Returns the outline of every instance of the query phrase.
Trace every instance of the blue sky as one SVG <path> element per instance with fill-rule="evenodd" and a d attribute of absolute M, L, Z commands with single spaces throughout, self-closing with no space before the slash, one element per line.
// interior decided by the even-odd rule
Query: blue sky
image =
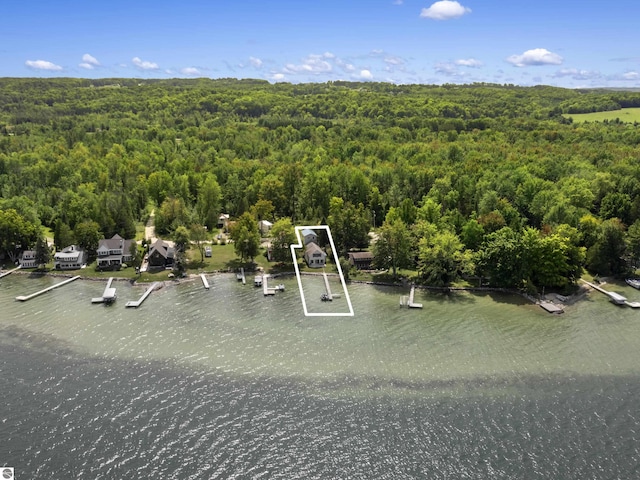
<path fill-rule="evenodd" d="M 183 0 L 179 2 L 136 0 L 99 2 L 83 0 L 29 0 L 4 2 L 0 27 L 0 77 L 132 77 L 141 78 L 212 77 L 258 78 L 276 82 L 323 82 L 331 80 L 378 81 L 397 83 L 457 83 L 488 82 L 527 85 L 544 84 L 571 87 L 615 86 L 640 87 L 640 4 L 637 0 L 593 1 L 442 0 L 438 1 L 396 0 L 324 0 L 320 1 L 266 0 L 209 1 Z"/>

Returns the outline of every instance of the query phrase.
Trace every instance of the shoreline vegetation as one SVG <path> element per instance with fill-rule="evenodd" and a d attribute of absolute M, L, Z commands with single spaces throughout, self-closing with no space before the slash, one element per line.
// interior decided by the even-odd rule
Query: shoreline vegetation
<path fill-rule="evenodd" d="M 277 274 L 261 253 L 268 249 L 269 259 L 279 263 L 287 258 L 295 225 L 329 225 L 333 241 L 329 252 L 326 239 L 317 237 L 318 248 L 346 265 L 350 252 L 351 263 L 388 273 L 376 277 L 351 271 L 351 281 L 375 281 L 408 277 L 409 282 L 445 290 L 466 287 L 466 279 L 481 279 L 477 286 L 523 292 L 536 299 L 550 290 L 570 295 L 583 275 L 623 278 L 633 276 L 640 261 L 640 136 L 636 115 L 640 107 L 640 92 L 488 84 L 450 85 L 397 85 L 375 82 L 329 82 L 322 84 L 289 84 L 247 79 L 32 79 L 0 78 L 0 258 L 8 265 L 28 251 L 27 264 L 52 266 L 50 243 L 69 263 L 81 250 L 89 260 L 97 257 L 112 266 L 127 260 L 128 269 L 112 276 L 141 281 L 168 281 L 170 276 L 210 270 L 234 270 L 248 260 Z M 135 239 L 140 245 L 123 253 L 120 260 L 108 259 L 101 239 L 114 239 L 117 234 L 124 242 Z M 145 253 L 175 273 L 137 274 Z M 572 115 L 589 114 L 595 119 L 614 111 L 630 120 L 575 122 Z M 120 88 L 98 88 L 117 83 Z"/>
<path fill-rule="evenodd" d="M 536 298 L 524 292 L 508 288 L 485 286 L 486 287 L 468 285 L 464 286 L 456 285 L 445 287 L 422 285 L 416 285 L 404 279 L 396 282 L 352 279 L 347 280 L 347 284 L 358 284 L 399 288 L 413 286 L 417 289 L 448 294 L 454 292 L 478 292 L 499 293 L 518 296 L 537 306 L 542 300 L 564 307 L 572 305 L 588 296 L 594 291 L 584 284 L 577 286 L 577 290 L 569 295 L 562 295 L 560 301 L 555 293 L 550 293 L 540 298 Z M 119 277 L 113 277 L 113 281 L 127 282 L 133 286 L 147 287 L 155 283 L 160 283 L 160 288 L 175 286 L 183 283 L 199 281 L 201 272 L 208 276 L 231 276 L 236 274 L 229 270 L 218 270 L 216 271 L 204 271 L 196 273 L 191 273 L 181 278 L 175 278 L 164 280 L 138 282 L 129 278 Z M 109 272 L 104 272 L 105 276 L 82 275 L 81 270 L 77 270 L 70 273 L 55 271 L 37 271 L 20 269 L 11 274 L 26 275 L 40 278 L 46 276 L 57 278 L 71 278 L 79 274 L 81 280 L 95 282 L 107 282 L 110 277 Z M 271 278 L 288 277 L 296 277 L 295 271 L 271 273 Z M 322 276 L 320 272 L 309 272 L 301 271 L 300 274 L 306 276 Z M 335 277 L 338 273 L 327 273 L 328 276 Z M 604 277 L 600 282 L 604 284 L 608 281 Z M 8 270 L 0 269 L 0 274 Z"/>

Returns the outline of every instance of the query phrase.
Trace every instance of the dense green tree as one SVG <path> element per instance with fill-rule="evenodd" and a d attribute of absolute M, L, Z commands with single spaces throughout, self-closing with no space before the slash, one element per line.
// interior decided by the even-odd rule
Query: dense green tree
<path fill-rule="evenodd" d="M 76 244 L 86 251 L 90 258 L 95 258 L 99 242 L 103 236 L 99 224 L 91 220 L 89 220 L 77 224 L 74 231 L 75 243 Z"/>
<path fill-rule="evenodd" d="M 39 236 L 36 241 L 35 246 L 35 260 L 38 267 L 45 265 L 50 262 L 52 258 L 51 251 L 47 243 L 47 239 L 42 236 Z"/>
<path fill-rule="evenodd" d="M 384 223 L 377 233 L 377 237 L 373 245 L 372 251 L 376 268 L 385 269 L 391 269 L 394 277 L 397 277 L 397 269 L 411 267 L 411 237 L 410 232 L 403 220 L 399 218 L 392 218 Z"/>
<path fill-rule="evenodd" d="M 22 217 L 15 209 L 8 209 L 6 210 L 0 210 L 0 250 L 7 254 L 12 261 L 15 261 L 20 250 L 28 249 L 34 245 L 39 236 L 39 228 L 35 225 Z"/>
<path fill-rule="evenodd" d="M 199 222 L 204 225 L 210 230 L 215 229 L 220 211 L 221 188 L 213 174 L 208 174 L 202 181 L 199 187 L 197 198 L 196 207 L 197 217 Z"/>
<path fill-rule="evenodd" d="M 428 239 L 422 238 L 418 247 L 418 272 L 422 281 L 429 285 L 438 286 L 447 286 L 459 279 L 462 275 L 471 273 L 473 269 L 473 264 L 471 252 L 465 250 L 462 243 L 456 234 L 448 231 L 443 231 L 435 234 Z"/>
<path fill-rule="evenodd" d="M 204 261 L 205 242 L 207 238 L 207 230 L 205 226 L 200 224 L 192 224 L 189 230 L 189 235 L 190 239 L 196 246 L 200 254 L 202 264 Z"/>
<path fill-rule="evenodd" d="M 54 244 L 56 249 L 61 250 L 66 247 L 74 243 L 75 238 L 73 233 L 68 224 L 67 224 L 59 218 L 55 223 L 54 236 Z"/>
<path fill-rule="evenodd" d="M 587 252 L 587 268 L 592 272 L 601 275 L 615 275 L 620 274 L 626 271 L 627 265 L 624 257 L 626 250 L 625 240 L 624 236 L 625 230 L 624 226 L 619 219 L 614 218 L 602 222 L 597 240 L 594 245 L 589 248 Z"/>
<path fill-rule="evenodd" d="M 328 224 L 330 226 L 335 245 L 338 250 L 337 254 L 345 256 L 350 249 L 367 247 L 369 242 L 368 236 L 369 226 L 368 214 L 365 211 L 362 205 L 355 206 L 339 197 L 332 197 L 330 201 Z"/>
<path fill-rule="evenodd" d="M 237 221 L 231 230 L 231 238 L 234 243 L 234 249 L 236 253 L 240 257 L 242 261 L 249 260 L 251 263 L 258 253 L 260 245 L 260 235 L 256 221 L 252 215 L 245 211 Z"/>
<path fill-rule="evenodd" d="M 288 218 L 282 218 L 275 222 L 270 232 L 271 246 L 271 257 L 274 261 L 283 263 L 286 262 L 292 262 L 292 255 L 289 247 L 296 242 L 296 237 L 294 228 L 290 219 Z"/>

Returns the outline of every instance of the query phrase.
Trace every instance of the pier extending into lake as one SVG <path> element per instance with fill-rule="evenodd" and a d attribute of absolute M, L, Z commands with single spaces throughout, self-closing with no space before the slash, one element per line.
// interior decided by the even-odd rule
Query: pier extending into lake
<path fill-rule="evenodd" d="M 48 292 L 59 287 L 63 286 L 76 280 L 81 277 L 78 275 L 73 277 L 53 285 L 30 295 L 22 296 L 17 296 L 15 300 L 22 301 L 27 301 L 38 296 Z"/>
<path fill-rule="evenodd" d="M 400 306 L 410 308 L 419 309 L 423 308 L 423 304 L 414 302 L 415 290 L 415 285 L 412 285 L 411 288 L 410 293 L 408 297 L 405 295 L 400 298 Z"/>
<path fill-rule="evenodd" d="M 6 272 L 0 274 L 0 278 L 2 278 L 9 275 L 10 274 L 22 268 L 19 266 L 15 268 Z"/>
<path fill-rule="evenodd" d="M 158 286 L 159 282 L 154 282 L 143 294 L 138 301 L 131 301 L 127 302 L 126 307 L 131 307 L 136 308 L 140 306 L 157 286 Z"/>
<path fill-rule="evenodd" d="M 204 273 L 201 273 L 200 275 L 203 285 L 205 289 L 209 290 L 210 286 Z"/>
<path fill-rule="evenodd" d="M 246 285 L 246 279 L 244 269 L 242 266 L 239 273 L 236 273 L 236 277 L 238 281 L 242 281 L 242 285 Z"/>
<path fill-rule="evenodd" d="M 110 277 L 108 281 L 102 296 L 100 297 L 96 297 L 92 298 L 91 303 L 109 303 L 113 302 L 116 298 L 116 289 L 111 287 L 112 282 L 114 278 Z"/>
<path fill-rule="evenodd" d="M 594 289 L 608 296 L 612 302 L 617 305 L 624 305 L 628 306 L 632 308 L 640 308 L 640 302 L 630 302 L 623 296 L 615 292 L 608 291 L 596 285 L 586 281 L 582 279 L 582 282 Z"/>

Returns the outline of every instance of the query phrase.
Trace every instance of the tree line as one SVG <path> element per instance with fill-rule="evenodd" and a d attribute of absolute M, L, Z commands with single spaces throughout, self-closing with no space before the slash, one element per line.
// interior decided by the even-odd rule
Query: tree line
<path fill-rule="evenodd" d="M 575 125 L 560 115 L 564 112 L 640 104 L 640 93 L 484 84 L 460 85 L 395 85 L 380 83 L 270 84 L 259 80 L 0 79 L 0 219 L 16 228 L 1 229 L 3 252 L 15 255 L 16 245 L 34 245 L 41 225 L 54 230 L 57 247 L 94 229 L 107 238 L 116 233 L 131 239 L 137 222 L 155 208 L 158 233 L 173 236 L 179 227 L 205 226 L 214 229 L 219 213 L 272 220 L 287 219 L 293 224 L 330 224 L 342 256 L 350 249 L 367 247 L 371 230 L 377 231 L 376 262 L 382 269 L 416 268 L 425 283 L 446 284 L 463 275 L 478 275 L 493 283 L 532 289 L 571 284 L 582 267 L 603 275 L 624 273 L 637 262 L 640 209 L 640 131 L 632 125 L 594 123 Z M 8 236 L 15 229 L 25 234 Z"/>

